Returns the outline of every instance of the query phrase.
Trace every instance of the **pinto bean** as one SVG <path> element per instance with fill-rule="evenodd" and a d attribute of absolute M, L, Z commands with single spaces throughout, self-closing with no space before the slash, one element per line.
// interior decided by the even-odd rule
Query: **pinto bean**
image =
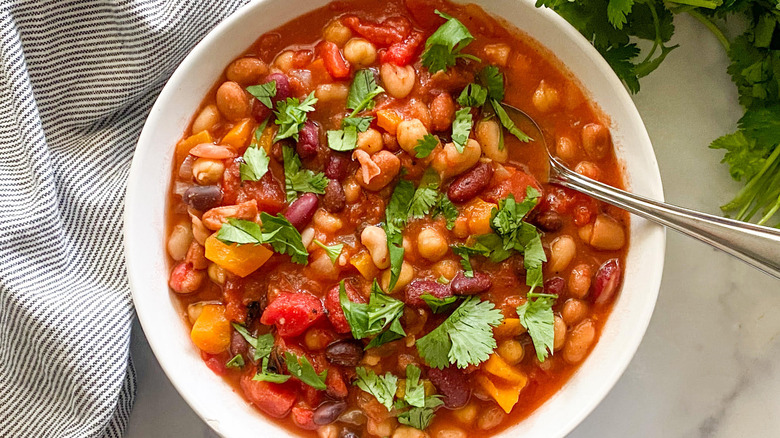
<path fill-rule="evenodd" d="M 299 156 L 303 159 L 311 158 L 315 156 L 320 145 L 319 128 L 313 121 L 307 120 L 299 132 L 299 139 L 297 143 L 296 150 Z"/>
<path fill-rule="evenodd" d="M 445 131 L 451 126 L 454 119 L 455 110 L 453 98 L 449 93 L 442 92 L 434 98 L 430 105 L 431 116 L 432 118 L 431 124 L 434 131 Z"/>
<path fill-rule="evenodd" d="M 317 425 L 326 425 L 335 421 L 346 409 L 348 403 L 341 401 L 336 402 L 326 402 L 320 405 L 314 412 L 312 418 L 313 423 Z"/>
<path fill-rule="evenodd" d="M 427 306 L 425 302 L 421 299 L 422 295 L 429 294 L 437 298 L 445 298 L 451 296 L 452 292 L 449 287 L 435 281 L 429 280 L 418 280 L 420 279 L 412 281 L 406 288 L 405 295 L 405 303 L 410 306 L 419 308 Z"/>
<path fill-rule="evenodd" d="M 361 167 L 356 176 L 356 181 L 364 188 L 371 191 L 378 191 L 385 187 L 397 176 L 400 171 L 401 166 L 400 159 L 391 152 L 383 150 L 369 157 L 367 155 L 363 158 L 357 158 L 361 163 Z M 372 176 L 367 178 L 367 174 L 371 172 L 366 169 L 367 165 L 369 169 L 372 165 L 378 167 L 378 173 Z M 364 152 L 363 150 L 358 150 L 354 153 Z"/>
<path fill-rule="evenodd" d="M 604 158 L 609 150 L 611 141 L 609 130 L 603 125 L 599 123 L 589 123 L 582 128 L 582 147 L 590 158 L 598 160 Z"/>
<path fill-rule="evenodd" d="M 563 220 L 561 216 L 554 211 L 550 210 L 546 210 L 534 216 L 532 220 L 533 224 L 535 225 L 543 231 L 548 232 L 554 232 L 560 230 L 563 226 Z"/>
<path fill-rule="evenodd" d="M 363 358 L 364 352 L 362 345 L 358 341 L 352 340 L 341 340 L 331 344 L 326 347 L 325 351 L 326 359 L 332 364 L 347 367 L 354 367 L 358 365 Z"/>
<path fill-rule="evenodd" d="M 489 290 L 492 286 L 492 282 L 489 275 L 481 272 L 474 272 L 474 277 L 467 277 L 460 271 L 452 280 L 450 283 L 451 290 L 456 295 L 472 295 L 481 293 Z"/>
<path fill-rule="evenodd" d="M 336 179 L 331 179 L 325 189 L 325 193 L 323 197 L 323 206 L 329 213 L 336 213 L 342 211 L 346 204 L 346 196 L 342 186 Z"/>
<path fill-rule="evenodd" d="M 242 87 L 238 83 L 231 81 L 226 81 L 217 89 L 216 96 L 216 105 L 222 115 L 227 119 L 231 121 L 236 121 L 248 117 L 251 111 L 251 101 Z"/>
<path fill-rule="evenodd" d="M 212 185 L 210 186 L 193 186 L 185 191 L 182 197 L 183 202 L 198 211 L 206 211 L 219 205 L 222 201 L 222 192 L 218 185 Z"/>
<path fill-rule="evenodd" d="M 610 259 L 603 263 L 599 268 L 594 277 L 592 287 L 592 297 L 595 304 L 600 305 L 607 303 L 611 300 L 619 288 L 621 280 L 621 271 L 618 259 Z"/>
<path fill-rule="evenodd" d="M 455 367 L 449 367 L 441 369 L 432 368 L 428 370 L 428 377 L 443 397 L 443 401 L 446 407 L 452 409 L 458 408 L 466 405 L 470 397 L 471 393 L 468 376 L 461 370 Z"/>
<path fill-rule="evenodd" d="M 252 57 L 243 57 L 235 60 L 226 68 L 226 76 L 228 80 L 233 81 L 245 86 L 252 85 L 258 82 L 261 76 L 268 72 L 268 66 L 260 59 Z"/>
<path fill-rule="evenodd" d="M 192 241 L 189 248 L 184 261 L 187 263 L 192 264 L 193 267 L 198 270 L 203 270 L 208 268 L 209 262 L 205 257 L 205 248 L 196 241 Z"/>
<path fill-rule="evenodd" d="M 325 174 L 328 178 L 340 181 L 346 177 L 349 163 L 349 159 L 341 153 L 331 153 L 328 158 L 324 171 Z"/>
<path fill-rule="evenodd" d="M 484 162 L 478 164 L 470 170 L 457 178 L 451 184 L 447 193 L 450 200 L 457 203 L 462 203 L 471 200 L 486 188 L 489 184 L 493 174 L 493 168 L 490 163 Z"/>
<path fill-rule="evenodd" d="M 566 362 L 571 363 L 578 363 L 584 359 L 595 339 L 596 332 L 595 325 L 591 319 L 586 319 L 573 328 L 567 337 L 563 349 L 563 357 Z"/>
<path fill-rule="evenodd" d="M 291 204 L 290 205 L 284 215 L 296 229 L 301 230 L 312 220 L 317 209 L 319 200 L 314 193 L 305 193 Z"/>

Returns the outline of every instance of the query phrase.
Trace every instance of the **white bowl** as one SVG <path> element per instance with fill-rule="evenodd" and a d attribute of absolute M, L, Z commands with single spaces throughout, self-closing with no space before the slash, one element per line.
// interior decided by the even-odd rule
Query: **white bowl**
<path fill-rule="evenodd" d="M 288 432 L 271 422 L 249 405 L 218 376 L 208 369 L 190 339 L 167 286 L 168 272 L 164 247 L 166 207 L 174 147 L 202 99 L 229 62 L 240 54 L 263 33 L 306 12 L 326 4 L 328 0 L 258 0 L 243 7 L 211 31 L 191 52 L 173 74 L 154 105 L 139 139 L 129 177 L 125 208 L 125 244 L 128 276 L 138 316 L 150 345 L 167 376 L 190 406 L 219 434 L 226 437 L 242 437 L 248 430 L 260 436 L 291 436 Z M 581 367 L 563 388 L 525 420 L 499 435 L 550 438 L 564 436 L 585 418 L 605 396 L 626 368 L 642 339 L 655 305 L 664 263 L 665 233 L 662 228 L 632 216 L 629 250 L 625 268 L 624 285 L 596 346 Z M 478 0 L 478 4 L 489 12 L 501 17 L 544 45 L 578 78 L 584 88 L 612 121 L 612 134 L 632 191 L 660 200 L 664 197 L 654 152 L 643 123 L 627 92 L 603 58 L 575 29 L 552 11 L 534 8 L 533 0 Z"/>

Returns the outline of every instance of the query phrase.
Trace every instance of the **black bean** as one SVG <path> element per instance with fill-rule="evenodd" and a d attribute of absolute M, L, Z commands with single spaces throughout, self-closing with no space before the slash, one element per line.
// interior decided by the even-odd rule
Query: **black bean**
<path fill-rule="evenodd" d="M 471 393 L 468 376 L 461 370 L 453 366 L 442 369 L 432 368 L 428 370 L 428 376 L 431 382 L 438 390 L 443 397 L 442 401 L 444 402 L 445 406 L 452 409 L 464 406 L 469 400 Z"/>
<path fill-rule="evenodd" d="M 351 340 L 341 340 L 328 345 L 325 351 L 326 357 L 329 362 L 335 365 L 350 367 L 354 367 L 358 365 L 363 356 L 364 352 L 363 347 L 357 341 Z"/>
<path fill-rule="evenodd" d="M 222 192 L 219 186 L 213 185 L 208 186 L 192 186 L 184 192 L 182 199 L 185 203 L 196 210 L 203 211 L 219 206 L 222 201 Z"/>
<path fill-rule="evenodd" d="M 326 425 L 335 421 L 345 410 L 347 406 L 346 402 L 341 401 L 337 402 L 326 402 L 320 405 L 314 412 L 312 418 L 313 423 L 319 425 Z"/>
<path fill-rule="evenodd" d="M 232 357 L 239 354 L 246 355 L 248 351 L 248 344 L 244 337 L 237 331 L 233 330 L 231 334 L 231 341 L 229 350 Z"/>

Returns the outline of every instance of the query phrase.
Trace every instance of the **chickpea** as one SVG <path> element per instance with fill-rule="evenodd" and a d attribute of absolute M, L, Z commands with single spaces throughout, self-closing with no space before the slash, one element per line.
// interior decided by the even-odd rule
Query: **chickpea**
<path fill-rule="evenodd" d="M 588 306 L 583 300 L 572 298 L 565 301 L 561 314 L 563 320 L 568 326 L 572 326 L 583 320 L 588 314 Z"/>
<path fill-rule="evenodd" d="M 245 86 L 256 84 L 262 76 L 268 73 L 268 66 L 260 59 L 252 57 L 243 57 L 235 60 L 226 68 L 226 76 L 228 80 L 233 81 Z"/>
<path fill-rule="evenodd" d="M 481 156 L 481 148 L 479 143 L 473 139 L 469 139 L 464 147 L 463 153 L 458 152 L 454 143 L 448 143 L 439 151 L 434 151 L 432 163 L 432 167 L 437 171 L 442 179 L 446 179 L 461 174 L 476 164 Z"/>
<path fill-rule="evenodd" d="M 356 150 L 354 154 L 362 165 L 356 176 L 356 181 L 364 188 L 371 191 L 379 191 L 388 185 L 398 174 L 401 166 L 400 159 L 392 153 L 388 151 L 381 151 L 369 157 L 365 151 L 360 150 Z M 379 171 L 375 175 L 370 175 L 372 168 Z"/>
<path fill-rule="evenodd" d="M 449 249 L 447 238 L 434 228 L 426 228 L 419 233 L 417 239 L 417 244 L 418 250 L 421 256 L 433 262 L 440 260 L 445 255 Z"/>
<path fill-rule="evenodd" d="M 451 95 L 445 91 L 436 96 L 430 104 L 431 122 L 432 129 L 435 131 L 445 131 L 451 126 L 454 119 L 455 111 L 454 102 Z"/>
<path fill-rule="evenodd" d="M 533 95 L 532 101 L 536 109 L 544 113 L 548 112 L 556 108 L 560 102 L 560 98 L 558 90 L 554 87 L 542 80 Z"/>
<path fill-rule="evenodd" d="M 413 149 L 416 147 L 419 140 L 429 133 L 423 124 L 419 119 L 413 119 L 411 120 L 404 120 L 398 124 L 396 134 L 397 142 L 401 148 L 412 156 L 416 156 L 416 151 Z"/>
<path fill-rule="evenodd" d="M 407 426 L 399 426 L 395 431 L 392 436 L 392 438 L 429 438 L 429 436 L 426 432 Z"/>
<path fill-rule="evenodd" d="M 563 349 L 563 358 L 566 362 L 575 363 L 582 361 L 587 354 L 595 338 L 595 325 L 592 320 L 586 319 L 577 325 L 570 333 Z"/>
<path fill-rule="evenodd" d="M 357 68 L 367 67 L 375 62 L 377 55 L 376 47 L 370 42 L 361 38 L 350 38 L 344 46 L 343 51 L 344 58 Z"/>
<path fill-rule="evenodd" d="M 566 136 L 562 136 L 557 139 L 556 146 L 556 155 L 560 158 L 565 161 L 571 161 L 576 157 L 577 153 L 577 147 L 572 139 Z"/>
<path fill-rule="evenodd" d="M 501 424 L 505 419 L 507 415 L 502 409 L 497 406 L 493 405 L 484 410 L 481 414 L 477 420 L 477 425 L 479 429 L 485 430 L 489 430 L 494 428 Z"/>
<path fill-rule="evenodd" d="M 599 160 L 605 157 L 610 148 L 611 142 L 609 130 L 603 125 L 599 123 L 589 123 L 582 128 L 582 146 L 588 156 L 593 159 Z"/>
<path fill-rule="evenodd" d="M 454 411 L 453 414 L 458 421 L 462 424 L 467 425 L 472 425 L 478 414 L 478 409 L 477 405 L 473 402 L 472 402 Z"/>
<path fill-rule="evenodd" d="M 294 52 L 289 50 L 281 53 L 273 60 L 273 65 L 280 70 L 285 73 L 293 69 L 294 61 Z"/>
<path fill-rule="evenodd" d="M 201 219 L 196 216 L 191 215 L 192 225 L 192 231 L 194 239 L 200 244 L 205 246 L 205 242 L 207 238 L 211 235 L 211 231 L 202 223 Z"/>
<path fill-rule="evenodd" d="M 316 230 L 326 234 L 333 234 L 343 227 L 343 221 L 339 218 L 328 213 L 324 209 L 320 208 L 315 213 L 312 222 Z"/>
<path fill-rule="evenodd" d="M 323 38 L 327 41 L 332 42 L 341 48 L 352 36 L 352 32 L 349 28 L 342 24 L 340 20 L 335 19 L 326 26 L 323 32 Z"/>
<path fill-rule="evenodd" d="M 315 96 L 319 102 L 333 102 L 346 101 L 348 94 L 348 88 L 346 84 L 329 83 L 318 85 L 315 91 Z"/>
<path fill-rule="evenodd" d="M 357 144 L 357 148 L 366 151 L 370 156 L 382 150 L 384 146 L 382 135 L 377 129 L 369 128 L 367 131 L 358 133 Z"/>
<path fill-rule="evenodd" d="M 389 254 L 387 244 L 387 236 L 385 232 L 382 228 L 375 226 L 366 226 L 361 234 L 361 242 L 368 250 L 376 267 L 380 269 L 387 269 L 390 264 Z"/>
<path fill-rule="evenodd" d="M 625 244 L 625 232 L 623 226 L 613 218 L 605 214 L 599 214 L 594 221 L 589 241 L 590 245 L 599 250 L 617 250 L 622 248 Z"/>
<path fill-rule="evenodd" d="M 587 264 L 579 264 L 573 268 L 569 276 L 568 283 L 568 288 L 571 295 L 577 298 L 583 298 L 589 291 L 592 279 L 592 267 Z"/>
<path fill-rule="evenodd" d="M 574 171 L 578 173 L 594 180 L 600 180 L 601 172 L 600 168 L 595 163 L 588 161 L 581 161 L 575 166 Z"/>
<path fill-rule="evenodd" d="M 502 67 L 506 66 L 511 50 L 511 49 L 507 44 L 503 43 L 497 43 L 495 44 L 488 44 L 483 47 L 483 56 L 486 60 L 491 62 L 491 63 Z"/>
<path fill-rule="evenodd" d="M 192 241 L 193 241 L 193 233 L 191 227 L 186 222 L 175 225 L 168 239 L 167 246 L 168 253 L 174 261 L 183 261 L 186 256 Z"/>
<path fill-rule="evenodd" d="M 436 438 L 467 438 L 468 434 L 463 430 L 459 428 L 451 426 L 449 426 L 439 430 L 436 434 Z"/>
<path fill-rule="evenodd" d="M 217 89 L 216 96 L 216 105 L 220 113 L 227 119 L 234 122 L 249 117 L 251 110 L 251 103 L 247 94 L 244 90 L 238 83 L 231 81 L 226 81 Z"/>
<path fill-rule="evenodd" d="M 226 273 L 225 269 L 215 263 L 210 263 L 208 266 L 207 271 L 209 278 L 215 283 L 220 285 L 224 285 L 226 278 Z"/>
<path fill-rule="evenodd" d="M 415 253 L 415 247 L 413 244 L 411 239 L 407 236 L 403 236 L 402 239 L 402 246 L 404 250 L 405 255 L 410 256 Z"/>
<path fill-rule="evenodd" d="M 402 290 L 405 286 L 409 284 L 414 277 L 416 272 L 414 267 L 410 264 L 405 261 L 402 264 L 401 270 L 399 274 L 399 277 L 395 286 L 389 293 L 394 293 Z M 386 290 L 388 289 L 390 278 L 390 269 L 383 271 L 381 281 L 382 289 Z"/>
<path fill-rule="evenodd" d="M 452 280 L 456 276 L 460 269 L 460 265 L 457 261 L 453 260 L 442 260 L 432 265 L 432 270 L 437 277 L 443 277 L 448 280 Z"/>
<path fill-rule="evenodd" d="M 387 437 L 391 436 L 397 425 L 394 417 L 389 417 L 380 421 L 369 417 L 366 427 L 367 432 L 372 435 L 382 437 Z"/>
<path fill-rule="evenodd" d="M 318 438 L 338 438 L 339 434 L 339 427 L 334 424 L 330 424 L 328 425 L 322 426 L 317 429 L 317 434 Z"/>
<path fill-rule="evenodd" d="M 487 120 L 482 120 L 477 123 L 475 133 L 477 140 L 481 146 L 485 156 L 499 163 L 506 163 L 508 160 L 508 149 L 504 147 L 500 149 L 501 128 L 497 122 L 491 118 Z"/>
<path fill-rule="evenodd" d="M 554 320 L 554 351 L 558 351 L 563 347 L 566 337 L 566 331 L 567 329 L 566 324 L 560 316 L 555 315 Z"/>
<path fill-rule="evenodd" d="M 221 117 L 216 105 L 211 104 L 203 108 L 194 120 L 192 124 L 192 133 L 198 133 L 204 131 L 210 131 L 214 126 L 220 122 Z"/>
<path fill-rule="evenodd" d="M 413 66 L 409 65 L 402 67 L 396 65 L 392 63 L 383 63 L 380 68 L 380 76 L 384 87 L 389 95 L 398 99 L 403 99 L 411 92 L 415 84 L 416 74 Z"/>
<path fill-rule="evenodd" d="M 354 178 L 350 177 L 345 182 L 343 186 L 345 197 L 346 202 L 350 204 L 357 202 L 362 192 L 362 188 L 360 186 L 355 180 Z"/>
<path fill-rule="evenodd" d="M 552 272 L 558 273 L 565 269 L 573 259 L 576 253 L 576 244 L 573 238 L 568 235 L 562 235 L 553 240 L 550 245 L 550 262 L 549 267 Z"/>
<path fill-rule="evenodd" d="M 199 185 L 212 185 L 218 182 L 222 179 L 225 169 L 224 164 L 221 160 L 217 160 L 202 158 L 198 158 L 193 164 L 192 171 L 194 178 Z"/>
<path fill-rule="evenodd" d="M 508 339 L 499 343 L 497 350 L 498 355 L 508 363 L 512 365 L 520 363 L 524 357 L 524 348 L 522 344 L 515 339 Z"/>

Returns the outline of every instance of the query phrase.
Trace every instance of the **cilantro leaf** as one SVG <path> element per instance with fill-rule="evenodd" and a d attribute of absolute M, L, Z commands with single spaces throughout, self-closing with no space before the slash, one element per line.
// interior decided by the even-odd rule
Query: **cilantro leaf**
<path fill-rule="evenodd" d="M 488 98 L 499 102 L 503 100 L 505 96 L 504 79 L 503 75 L 499 70 L 497 66 L 489 65 L 483 68 L 478 74 L 478 80 L 486 89 Z"/>
<path fill-rule="evenodd" d="M 236 355 L 227 362 L 226 362 L 225 366 L 228 368 L 233 368 L 238 369 L 242 368 L 245 364 L 245 362 L 242 355 L 240 354 L 236 354 Z"/>
<path fill-rule="evenodd" d="M 470 296 L 440 325 L 423 337 L 418 339 L 416 343 L 419 354 L 429 366 L 442 369 L 453 364 L 463 369 L 469 365 L 477 365 L 486 360 L 496 347 L 496 342 L 493 336 L 492 327 L 498 326 L 503 320 L 502 313 L 489 301 L 481 301 L 477 296 Z"/>
<path fill-rule="evenodd" d="M 435 409 L 444 404 L 439 395 L 436 396 L 426 397 L 423 407 L 413 407 L 408 410 L 403 412 L 398 415 L 398 419 L 399 423 L 421 430 L 424 430 L 428 428 L 435 415 Z M 405 403 L 399 403 L 400 401 L 396 403 L 396 408 L 400 409 L 404 407 Z"/>
<path fill-rule="evenodd" d="M 451 202 L 445 193 L 441 193 L 438 198 L 431 211 L 432 218 L 436 218 L 440 214 L 446 219 L 446 227 L 448 230 L 452 230 L 459 213 L 456 206 Z"/>
<path fill-rule="evenodd" d="M 375 119 L 371 116 L 363 116 L 361 117 L 345 117 L 341 123 L 341 127 L 344 128 L 352 126 L 356 128 L 358 132 L 364 132 L 368 130 L 372 121 Z"/>
<path fill-rule="evenodd" d="M 727 151 L 723 158 L 722 162 L 728 164 L 732 178 L 738 181 L 744 180 L 748 180 L 760 172 L 763 166 L 769 150 L 765 147 L 761 147 L 755 140 L 747 137 L 743 131 L 737 131 L 737 132 L 725 135 L 715 140 L 711 143 L 710 148 L 715 149 L 723 149 Z"/>
<path fill-rule="evenodd" d="M 434 314 L 438 314 L 443 313 L 449 311 L 454 303 L 458 300 L 458 296 L 451 296 L 444 298 L 438 298 L 430 294 L 423 294 L 420 298 L 427 304 Z"/>
<path fill-rule="evenodd" d="M 451 249 L 453 253 L 461 257 L 461 265 L 464 271 L 464 276 L 471 278 L 475 275 L 470 260 L 470 255 L 484 254 L 484 253 L 475 248 L 463 245 L 452 245 Z"/>
<path fill-rule="evenodd" d="M 243 162 L 239 165 L 241 181 L 257 181 L 263 177 L 267 172 L 270 159 L 263 148 L 253 146 L 249 146 L 246 150 L 242 158 Z"/>
<path fill-rule="evenodd" d="M 503 127 L 509 131 L 513 135 L 523 142 L 527 142 L 533 139 L 518 128 L 516 126 L 503 107 L 501 103 L 495 100 L 490 100 L 491 104 L 497 116 Z"/>
<path fill-rule="evenodd" d="M 540 195 L 538 191 L 531 186 L 527 186 L 525 199 L 521 202 L 517 202 L 512 194 L 508 195 L 505 199 L 501 200 L 495 214 L 491 216 L 491 226 L 499 235 L 510 235 L 517 231 L 526 215 L 537 205 Z"/>
<path fill-rule="evenodd" d="M 227 244 L 261 244 L 266 242 L 271 236 L 264 236 L 260 226 L 256 223 L 252 221 L 230 218 L 229 217 L 228 221 L 221 226 L 216 235 L 217 239 Z"/>
<path fill-rule="evenodd" d="M 352 335 L 356 339 L 362 339 L 368 336 L 368 305 L 364 303 L 359 303 L 351 301 L 347 295 L 343 279 L 339 286 L 339 298 L 340 306 L 350 327 Z"/>
<path fill-rule="evenodd" d="M 458 152 L 463 153 L 465 145 L 468 140 L 473 124 L 473 119 L 471 113 L 471 108 L 465 107 L 467 108 L 462 108 L 455 112 L 455 119 L 452 124 L 452 139 Z"/>
<path fill-rule="evenodd" d="M 427 158 L 439 143 L 438 138 L 432 134 L 426 134 L 425 136 L 417 141 L 417 144 L 414 148 L 415 154 L 417 158 Z"/>
<path fill-rule="evenodd" d="M 404 397 L 404 401 L 408 403 L 409 405 L 417 407 L 425 407 L 425 387 L 420 383 L 421 370 L 413 364 L 409 364 L 406 368 L 406 377 Z"/>
<path fill-rule="evenodd" d="M 364 110 L 373 108 L 375 104 L 373 99 L 386 90 L 376 84 L 374 74 L 369 68 L 357 71 L 349 90 L 346 107 L 353 110 L 349 117 L 352 117 Z"/>
<path fill-rule="evenodd" d="M 327 130 L 327 141 L 328 145 L 332 150 L 341 151 L 349 151 L 355 149 L 357 145 L 358 132 L 356 126 L 347 126 L 339 130 Z"/>
<path fill-rule="evenodd" d="M 367 345 L 366 350 L 400 338 L 406 335 L 400 323 L 400 318 L 403 313 L 404 303 L 384 294 L 375 280 L 372 286 L 372 291 L 368 303 L 359 303 L 353 302 L 348 298 L 343 280 L 339 287 L 339 299 L 341 307 L 355 339 L 361 339 L 374 335 L 378 335 Z"/>
<path fill-rule="evenodd" d="M 386 216 L 384 227 L 387 237 L 390 260 L 390 270 L 391 274 L 387 290 L 392 291 L 399 277 L 403 261 L 404 250 L 402 244 L 402 235 L 401 230 L 405 225 L 408 219 L 408 214 L 415 191 L 413 184 L 411 182 L 402 179 L 397 184 L 386 207 Z"/>
<path fill-rule="evenodd" d="M 283 383 L 289 380 L 292 377 L 289 375 L 284 375 L 268 371 L 268 367 L 269 357 L 263 357 L 261 365 L 258 371 L 252 380 L 257 381 L 265 381 L 273 383 Z"/>
<path fill-rule="evenodd" d="M 318 374 L 307 357 L 303 356 L 299 357 L 289 352 L 285 352 L 284 355 L 286 365 L 291 375 L 306 384 L 316 389 L 321 390 L 327 389 L 325 381 L 328 372 L 327 368 Z"/>
<path fill-rule="evenodd" d="M 276 217 L 262 211 L 261 216 L 263 234 L 273 235 L 267 241 L 277 253 L 290 255 L 292 262 L 300 264 L 306 264 L 308 260 L 308 253 L 303 244 L 301 235 L 295 227 L 280 213 Z"/>
<path fill-rule="evenodd" d="M 425 42 L 425 48 L 421 56 L 422 64 L 432 73 L 445 70 L 455 65 L 458 58 L 466 58 L 478 61 L 480 60 L 472 55 L 463 54 L 462 50 L 475 39 L 465 26 L 458 20 L 446 14 L 436 10 L 436 14 L 448 20 L 436 30 Z"/>
<path fill-rule="evenodd" d="M 255 361 L 260 360 L 261 358 L 269 356 L 274 344 L 274 337 L 270 333 L 259 336 L 256 338 L 251 335 L 245 327 L 234 322 L 232 325 L 235 330 L 241 335 L 254 350 L 253 357 Z"/>
<path fill-rule="evenodd" d="M 415 192 L 409 208 L 409 214 L 411 218 L 419 218 L 423 217 L 430 212 L 432 208 L 436 203 L 440 194 L 435 188 L 425 187 L 419 187 Z"/>
<path fill-rule="evenodd" d="M 375 372 L 371 370 L 367 370 L 361 366 L 354 369 L 358 378 L 354 383 L 362 390 L 372 395 L 383 405 L 390 411 L 393 407 L 393 399 L 397 390 L 397 377 L 388 372 L 383 376 L 377 376 Z"/>
<path fill-rule="evenodd" d="M 526 302 L 517 308 L 517 313 L 521 323 L 527 330 L 532 339 L 538 360 L 542 362 L 547 358 L 548 352 L 552 355 L 554 342 L 554 315 L 552 309 L 554 303 L 557 296 L 553 295 L 528 293 Z"/>
<path fill-rule="evenodd" d="M 293 138 L 298 141 L 298 134 L 307 119 L 307 113 L 314 111 L 314 105 L 317 101 L 313 91 L 302 102 L 297 98 L 290 97 L 283 101 L 279 101 L 276 106 L 278 108 L 273 112 L 276 116 L 276 124 L 280 125 L 279 129 L 274 139 L 274 142 L 287 138 Z"/>
<path fill-rule="evenodd" d="M 300 158 L 291 146 L 283 146 L 282 150 L 283 154 L 285 181 L 285 185 L 287 197 L 287 202 L 291 202 L 296 199 L 299 192 L 307 193 L 324 194 L 328 181 L 327 177 L 321 172 L 314 172 L 307 169 L 303 169 Z"/>
<path fill-rule="evenodd" d="M 484 104 L 488 96 L 488 90 L 475 83 L 471 83 L 464 88 L 457 99 L 458 104 L 464 107 L 478 107 Z"/>
<path fill-rule="evenodd" d="M 256 98 L 268 108 L 273 110 L 273 104 L 271 98 L 275 97 L 277 91 L 276 84 L 276 80 L 269 81 L 271 82 L 258 85 L 250 86 L 245 89 Z"/>
<path fill-rule="evenodd" d="M 607 8 L 607 15 L 610 22 L 616 29 L 622 29 L 627 20 L 627 16 L 631 11 L 634 4 L 634 0 L 609 0 Z"/>
<path fill-rule="evenodd" d="M 330 246 L 328 246 L 316 239 L 314 239 L 313 242 L 324 250 L 334 265 L 335 265 L 337 260 L 343 249 L 344 245 L 343 243 Z"/>

